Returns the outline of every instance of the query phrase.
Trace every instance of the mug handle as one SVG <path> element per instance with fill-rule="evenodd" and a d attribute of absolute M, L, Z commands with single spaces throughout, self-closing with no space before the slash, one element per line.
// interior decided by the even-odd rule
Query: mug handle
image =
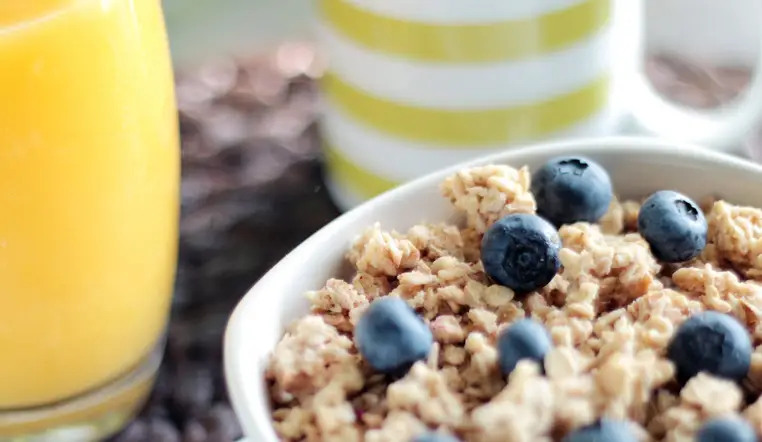
<path fill-rule="evenodd" d="M 705 146 L 727 151 L 741 143 L 762 121 L 762 32 L 760 32 L 760 51 L 748 87 L 731 103 L 716 110 L 701 110 L 691 109 L 668 102 L 660 96 L 651 85 L 645 74 L 644 57 L 640 57 L 637 68 L 628 81 L 624 82 L 630 116 L 636 132 Z"/>

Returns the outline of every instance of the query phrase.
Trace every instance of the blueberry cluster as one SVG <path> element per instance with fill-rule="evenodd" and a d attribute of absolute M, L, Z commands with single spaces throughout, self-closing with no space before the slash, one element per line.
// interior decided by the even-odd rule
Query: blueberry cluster
<path fill-rule="evenodd" d="M 535 173 L 531 185 L 537 204 L 537 214 L 511 214 L 497 221 L 485 232 L 481 245 L 481 259 L 486 274 L 496 283 L 509 288 L 518 294 L 530 293 L 547 285 L 562 267 L 559 257 L 562 244 L 556 229 L 562 225 L 578 222 L 596 222 L 607 212 L 613 198 L 612 181 L 602 166 L 584 157 L 559 157 L 549 161 Z M 730 315 L 708 311 L 693 316 L 680 325 L 667 349 L 667 357 L 675 364 L 678 382 L 684 383 L 701 372 L 739 382 L 747 375 L 751 363 L 752 343 L 748 331 Z M 416 362 L 427 358 L 433 346 L 433 337 L 428 325 L 404 300 L 396 297 L 382 297 L 373 301 L 354 329 L 358 351 L 376 372 L 394 376 L 402 375 Z M 658 260 L 669 263 L 690 261 L 701 253 L 707 242 L 707 222 L 698 205 L 686 196 L 674 191 L 663 190 L 654 193 L 642 205 L 638 218 L 638 230 Z M 522 360 L 536 361 L 542 368 L 545 357 L 554 344 L 544 324 L 528 318 L 513 323 L 497 336 L 498 365 L 503 375 L 508 377 Z M 566 435 L 561 442 L 635 442 L 636 438 L 629 422 L 604 418 Z M 756 440 L 754 431 L 747 422 L 726 418 L 717 418 L 706 423 L 697 434 L 698 442 L 748 442 Z M 457 438 L 446 433 L 430 432 L 416 437 L 413 442 L 458 442 Z"/>
<path fill-rule="evenodd" d="M 561 246 L 556 227 L 577 222 L 596 222 L 605 214 L 611 203 L 613 191 L 610 177 L 602 166 L 587 158 L 567 156 L 551 159 L 533 174 L 531 188 L 537 203 L 537 215 L 525 214 L 511 214 L 497 221 L 485 233 L 482 242 L 481 257 L 486 273 L 496 282 L 512 289 L 519 294 L 533 291 L 547 285 L 558 271 L 560 266 L 558 255 Z M 652 194 L 643 204 L 638 217 L 639 232 L 648 243 L 654 256 L 664 262 L 675 263 L 687 261 L 697 256 L 707 244 L 707 222 L 698 205 L 688 197 L 675 191 L 663 190 Z"/>
<path fill-rule="evenodd" d="M 560 262 L 558 255 L 562 244 L 555 229 L 562 225 L 580 221 L 595 222 L 605 214 L 613 197 L 611 180 L 605 170 L 595 162 L 582 157 L 561 157 L 552 159 L 534 173 L 531 188 L 537 203 L 537 215 L 525 214 L 511 214 L 497 221 L 485 233 L 482 241 L 481 258 L 486 272 L 494 281 L 519 293 L 527 293 L 547 285 L 559 270 Z"/>

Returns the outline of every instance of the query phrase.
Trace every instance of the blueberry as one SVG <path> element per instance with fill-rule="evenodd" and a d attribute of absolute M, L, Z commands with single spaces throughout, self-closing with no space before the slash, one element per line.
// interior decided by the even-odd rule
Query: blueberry
<path fill-rule="evenodd" d="M 515 368 L 519 361 L 526 359 L 532 360 L 542 364 L 545 356 L 552 347 L 551 337 L 543 325 L 531 319 L 521 319 L 508 327 L 502 331 L 497 340 L 498 360 L 501 371 L 504 375 L 509 375 Z"/>
<path fill-rule="evenodd" d="M 590 222 L 595 222 L 606 213 L 613 197 L 612 183 L 608 174 L 600 165 L 584 157 L 565 156 L 552 159 L 534 173 L 531 184 L 531 189 L 537 203 L 538 213 L 557 226 L 583 221 Z"/>
<path fill-rule="evenodd" d="M 705 423 L 698 432 L 696 438 L 697 442 L 755 442 L 758 440 L 754 428 L 746 421 L 739 418 L 716 418 Z"/>
<path fill-rule="evenodd" d="M 481 258 L 486 273 L 497 283 L 510 288 L 519 293 L 526 293 L 547 285 L 559 270 L 560 262 L 558 255 L 561 245 L 558 234 L 554 227 L 545 220 L 535 215 L 527 214 L 512 214 L 500 219 L 487 230 L 482 241 Z"/>
<path fill-rule="evenodd" d="M 707 311 L 695 315 L 686 320 L 678 329 L 667 348 L 667 356 L 675 365 L 679 382 L 686 382 L 691 378 L 701 372 L 706 372 L 715 376 L 739 381 L 747 375 L 750 365 L 752 350 L 750 337 L 746 329 L 733 317 L 722 313 L 711 311 Z"/>
<path fill-rule="evenodd" d="M 458 438 L 448 434 L 430 431 L 414 438 L 412 442 L 460 442 Z"/>
<path fill-rule="evenodd" d="M 641 235 L 649 244 L 653 255 L 659 260 L 672 263 L 688 261 L 701 253 L 707 243 L 707 222 L 702 212 L 696 203 L 688 197 L 673 191 L 664 190 L 652 194 L 644 203 L 640 209 L 638 216 L 638 229 Z"/>
<path fill-rule="evenodd" d="M 433 344 L 433 337 L 429 328 L 418 314 L 402 299 L 394 296 L 388 296 L 375 299 L 361 317 L 355 328 L 355 336 L 358 349 L 372 368 L 381 373 L 397 375 L 405 371 L 413 364 L 427 357 Z"/>
<path fill-rule="evenodd" d="M 590 425 L 580 428 L 575 431 L 568 434 L 562 439 L 562 442 L 638 442 L 629 423 L 625 421 L 614 420 L 606 418 L 603 418 L 598 421 Z"/>

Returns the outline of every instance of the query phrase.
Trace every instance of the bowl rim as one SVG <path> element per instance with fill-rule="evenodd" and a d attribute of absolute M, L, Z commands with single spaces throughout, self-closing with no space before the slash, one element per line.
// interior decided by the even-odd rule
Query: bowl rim
<path fill-rule="evenodd" d="M 271 416 L 251 413 L 251 402 L 260 398 L 249 393 L 245 380 L 257 375 L 241 369 L 242 352 L 249 337 L 244 335 L 242 324 L 256 316 L 256 293 L 269 282 L 291 273 L 286 271 L 304 259 L 299 256 L 316 244 L 331 238 L 364 213 L 372 211 L 408 194 L 427 187 L 464 168 L 488 164 L 510 164 L 513 157 L 538 156 L 551 157 L 570 153 L 576 149 L 585 150 L 605 149 L 614 155 L 654 155 L 665 159 L 670 157 L 720 165 L 726 168 L 741 170 L 762 175 L 762 165 L 733 155 L 688 143 L 657 138 L 645 137 L 615 136 L 616 137 L 581 138 L 525 145 L 480 157 L 429 173 L 399 186 L 363 203 L 350 211 L 344 213 L 314 233 L 290 252 L 261 277 L 241 298 L 230 316 L 224 334 L 223 353 L 225 381 L 232 406 L 247 437 L 259 436 L 260 442 L 274 442 L 278 440 L 272 427 Z"/>

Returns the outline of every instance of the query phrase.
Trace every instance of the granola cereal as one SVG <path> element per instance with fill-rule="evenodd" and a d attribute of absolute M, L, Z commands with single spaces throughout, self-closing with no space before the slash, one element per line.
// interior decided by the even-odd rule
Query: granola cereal
<path fill-rule="evenodd" d="M 519 293 L 489 277 L 480 256 L 481 239 L 493 224 L 511 214 L 536 214 L 529 169 L 492 165 L 462 170 L 442 182 L 442 193 L 465 218 L 464 225 L 422 224 L 403 232 L 386 231 L 376 223 L 357 238 L 346 257 L 356 272 L 351 280 L 329 279 L 321 289 L 307 293 L 312 313 L 293 323 L 274 351 L 266 375 L 270 388 L 275 430 L 283 441 L 408 442 L 431 430 L 470 442 L 503 442 L 560 441 L 569 433 L 609 417 L 627 423 L 636 441 L 692 441 L 703 424 L 717 416 L 744 419 L 762 437 L 762 366 L 762 209 L 736 206 L 718 198 L 703 205 L 707 222 L 706 245 L 700 255 L 680 264 L 661 261 L 638 230 L 638 215 L 642 202 L 612 199 L 606 214 L 595 223 L 582 222 L 560 226 L 559 268 L 548 284 L 529 293 Z M 746 328 L 754 348 L 747 377 L 741 382 L 703 371 L 682 384 L 667 351 L 679 327 L 689 319 L 708 311 L 731 314 Z M 427 357 L 411 364 L 405 372 L 394 376 L 376 372 L 360 351 L 355 328 L 374 300 L 393 296 L 404 300 L 425 321 L 434 343 Z M 504 330 L 525 317 L 545 326 L 552 345 L 542 361 L 520 360 L 506 377 L 501 369 L 498 341 Z"/>

